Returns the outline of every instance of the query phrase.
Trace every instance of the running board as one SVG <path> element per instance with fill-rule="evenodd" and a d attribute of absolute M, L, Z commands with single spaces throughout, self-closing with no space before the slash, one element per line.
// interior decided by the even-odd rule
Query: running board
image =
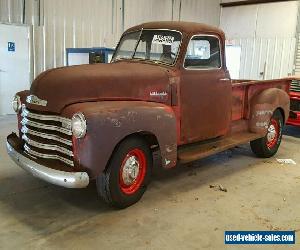
<path fill-rule="evenodd" d="M 243 132 L 243 133 L 236 134 L 223 138 L 213 141 L 207 142 L 203 142 L 195 143 L 183 146 L 178 149 L 178 161 L 181 163 L 185 163 L 197 160 L 226 150 L 234 147 L 241 144 L 244 144 L 261 137 L 262 136 L 254 133 L 248 133 Z"/>

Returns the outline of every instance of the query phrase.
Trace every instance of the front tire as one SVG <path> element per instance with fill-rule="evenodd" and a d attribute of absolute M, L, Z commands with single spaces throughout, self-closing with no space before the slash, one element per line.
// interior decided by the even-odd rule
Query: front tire
<path fill-rule="evenodd" d="M 96 180 L 97 188 L 99 194 L 106 203 L 118 208 L 125 208 L 139 201 L 146 189 L 150 181 L 152 166 L 153 163 L 151 151 L 147 143 L 141 137 L 129 137 L 120 143 L 117 147 L 105 171 L 98 176 Z"/>
<path fill-rule="evenodd" d="M 261 158 L 267 158 L 271 157 L 276 154 L 280 145 L 282 137 L 283 121 L 283 117 L 280 111 L 279 110 L 275 110 L 269 124 L 267 133 L 264 138 L 260 138 L 250 142 L 250 145 L 252 150 L 255 155 Z"/>

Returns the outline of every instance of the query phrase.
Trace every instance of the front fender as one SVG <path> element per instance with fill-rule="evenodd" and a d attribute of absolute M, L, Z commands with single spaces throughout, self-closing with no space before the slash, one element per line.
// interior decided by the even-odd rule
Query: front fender
<path fill-rule="evenodd" d="M 64 116 L 70 117 L 77 112 L 82 112 L 86 118 L 87 124 L 87 133 L 85 137 L 81 139 L 74 139 L 72 144 L 75 144 L 75 152 L 77 164 L 90 170 L 89 174 L 91 178 L 95 178 L 100 172 L 104 170 L 116 146 L 121 141 L 127 136 L 135 133 L 146 132 L 154 135 L 157 139 L 160 149 L 163 167 L 172 167 L 176 165 L 177 157 L 177 148 L 176 119 L 174 113 L 171 107 L 159 103 L 138 101 L 104 101 L 102 102 L 91 102 L 74 104 L 66 108 L 63 112 Z"/>
<path fill-rule="evenodd" d="M 250 101 L 250 112 L 249 131 L 260 134 L 263 136 L 267 133 L 267 129 L 269 125 L 270 120 L 275 110 L 279 108 L 283 111 L 284 119 L 284 124 L 287 120 L 289 115 L 290 101 L 289 95 L 284 91 L 280 89 L 276 88 L 269 88 L 255 95 Z"/>

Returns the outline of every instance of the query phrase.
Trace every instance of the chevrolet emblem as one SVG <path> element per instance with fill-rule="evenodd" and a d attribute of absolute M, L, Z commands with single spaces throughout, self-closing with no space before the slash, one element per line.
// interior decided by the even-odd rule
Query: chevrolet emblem
<path fill-rule="evenodd" d="M 45 106 L 47 105 L 47 101 L 45 100 L 43 100 L 34 95 L 29 95 L 28 97 L 27 95 L 26 101 L 27 103 L 36 105 Z"/>

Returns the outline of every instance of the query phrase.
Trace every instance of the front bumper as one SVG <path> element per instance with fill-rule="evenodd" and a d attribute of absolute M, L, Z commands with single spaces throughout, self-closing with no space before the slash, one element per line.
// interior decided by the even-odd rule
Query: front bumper
<path fill-rule="evenodd" d="M 26 171 L 30 173 L 34 176 L 52 184 L 69 188 L 83 188 L 89 185 L 89 175 L 85 172 L 68 172 L 52 169 L 42 165 L 30 159 L 18 151 L 12 144 L 8 139 L 6 144 L 7 148 L 7 151 L 12 160 L 18 165 Z"/>

